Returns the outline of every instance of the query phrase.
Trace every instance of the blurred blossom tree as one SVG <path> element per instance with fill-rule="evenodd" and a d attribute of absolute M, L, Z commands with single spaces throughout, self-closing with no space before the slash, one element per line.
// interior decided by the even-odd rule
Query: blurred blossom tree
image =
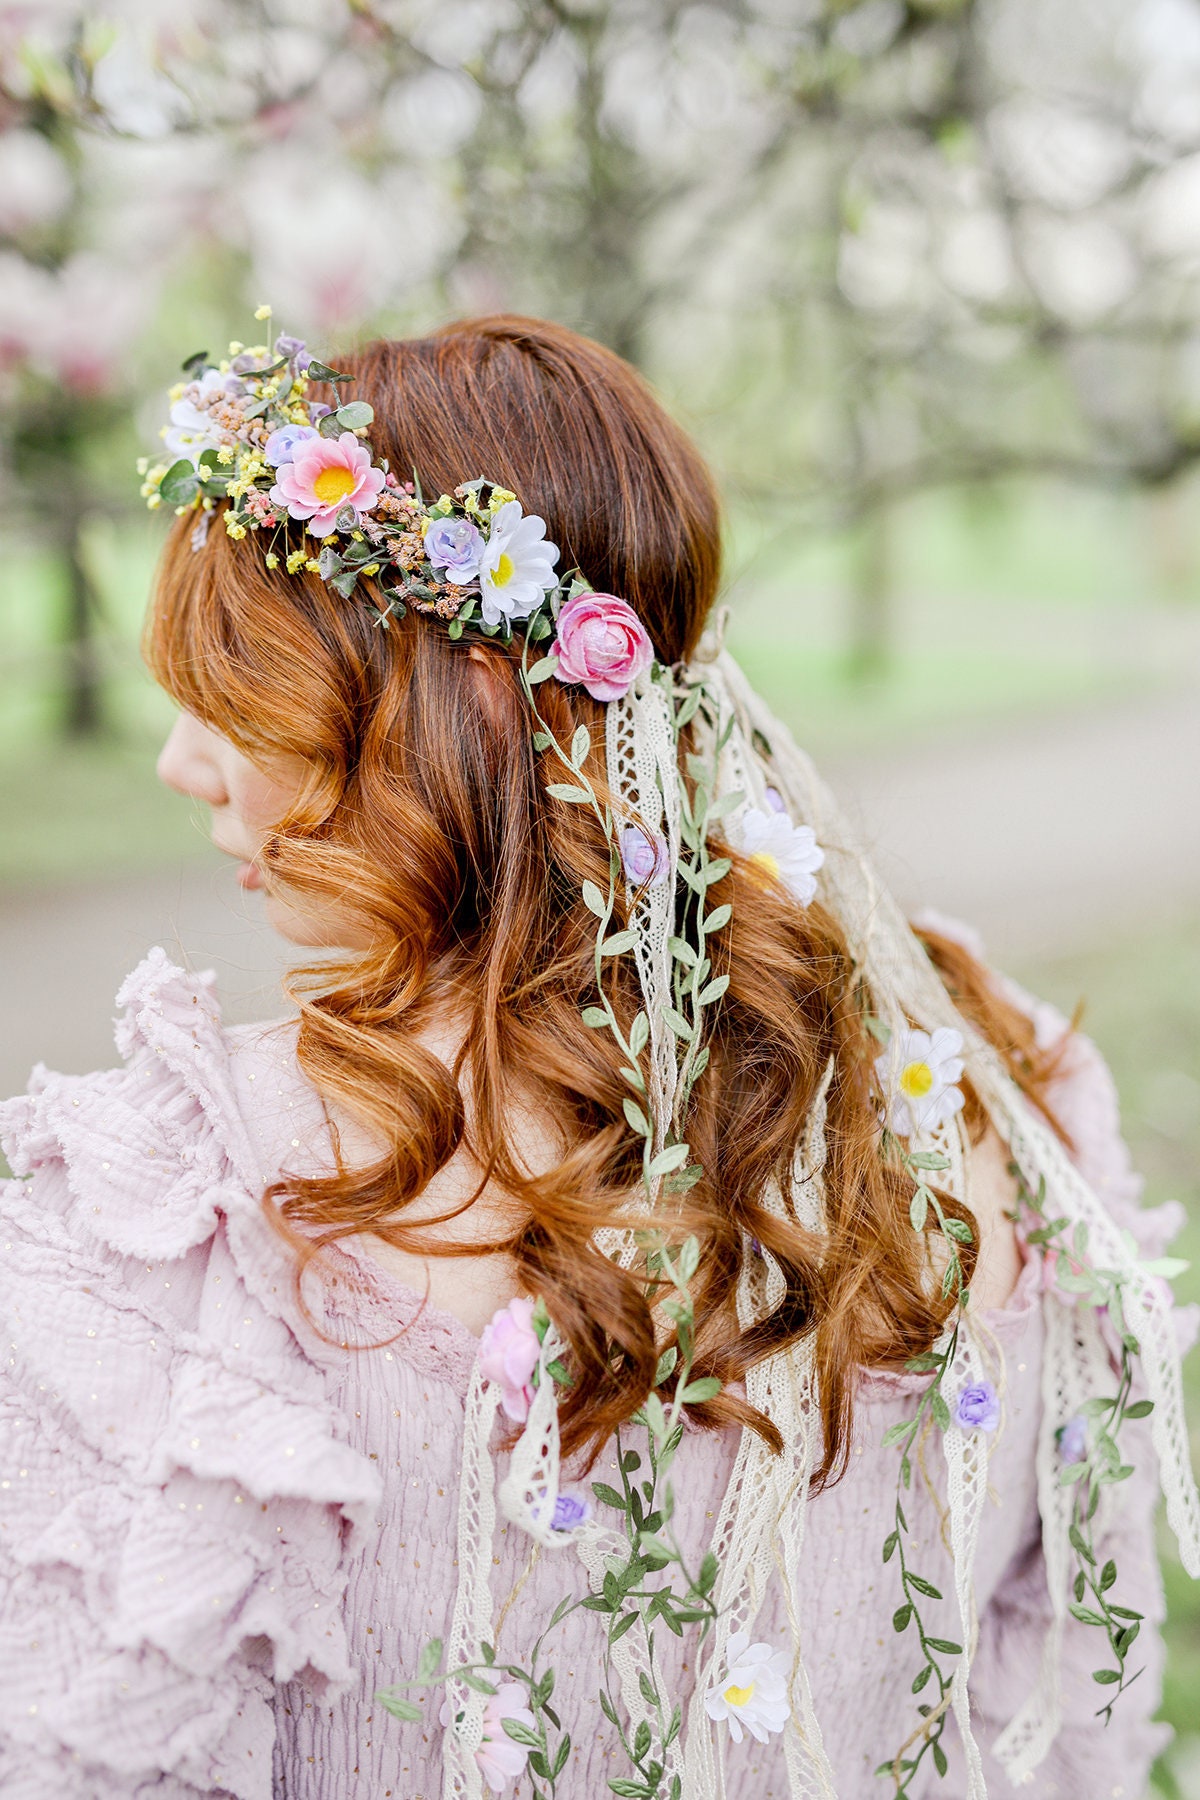
<path fill-rule="evenodd" d="M 1195 457 L 1200 434 L 1200 6 L 1190 0 L 626 0 L 175 0 L 168 15 L 151 0 L 114 0 L 103 29 L 68 0 L 0 11 L 0 356 L 15 407 L 8 449 L 31 497 L 43 492 L 39 454 L 86 484 L 89 447 L 134 386 L 160 378 L 130 354 L 170 272 L 234 271 L 222 306 L 269 295 L 287 326 L 330 340 L 368 325 L 417 329 L 449 311 L 544 311 L 594 333 L 647 368 L 699 417 L 734 484 L 816 524 L 857 525 L 863 542 L 852 632 L 857 667 L 877 668 L 887 652 L 890 511 L 918 489 L 1037 471 L 1102 482 L 1163 485 Z M 78 728 L 94 717 L 76 691 L 67 715 Z M 77 598 L 70 628 L 78 634 L 89 609 Z"/>

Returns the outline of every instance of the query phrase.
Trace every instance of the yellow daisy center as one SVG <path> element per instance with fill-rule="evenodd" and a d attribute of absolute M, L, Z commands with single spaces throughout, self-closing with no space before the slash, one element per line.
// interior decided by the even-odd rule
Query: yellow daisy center
<path fill-rule="evenodd" d="M 760 866 L 770 878 L 777 879 L 780 874 L 780 866 L 777 858 L 768 851 L 759 851 L 752 854 L 748 859 L 751 863 Z"/>
<path fill-rule="evenodd" d="M 923 1061 L 914 1061 L 905 1066 L 900 1076 L 899 1085 L 902 1092 L 909 1098 L 921 1098 L 928 1094 L 934 1084 L 934 1076 L 929 1064 Z"/>
<path fill-rule="evenodd" d="M 514 571 L 514 564 L 512 559 L 506 552 L 502 552 L 497 560 L 495 568 L 491 573 L 490 578 L 494 586 L 501 587 L 505 586 L 511 581 Z"/>
<path fill-rule="evenodd" d="M 754 1692 L 754 1684 L 750 1683 L 747 1687 L 729 1686 L 724 1692 L 723 1697 L 728 1704 L 739 1707 L 745 1706 L 751 1698 Z"/>
<path fill-rule="evenodd" d="M 352 471 L 343 465 L 334 465 L 321 470 L 313 482 L 313 492 L 323 506 L 336 505 L 352 492 L 356 484 L 356 477 Z"/>

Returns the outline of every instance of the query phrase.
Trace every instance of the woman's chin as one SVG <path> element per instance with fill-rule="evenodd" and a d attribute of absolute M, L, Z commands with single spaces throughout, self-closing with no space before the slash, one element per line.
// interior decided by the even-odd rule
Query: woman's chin
<path fill-rule="evenodd" d="M 278 894 L 264 888 L 266 917 L 271 928 L 283 939 L 299 948 L 324 949 L 351 949 L 363 947 L 351 925 L 345 919 L 325 916 L 302 910 Z"/>

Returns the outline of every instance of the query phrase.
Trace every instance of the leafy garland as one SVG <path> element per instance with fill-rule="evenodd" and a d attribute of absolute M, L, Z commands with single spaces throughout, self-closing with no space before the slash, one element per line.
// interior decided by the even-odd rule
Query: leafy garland
<path fill-rule="evenodd" d="M 673 1326 L 675 1341 L 660 1355 L 651 1393 L 629 1423 L 646 1431 L 645 1457 L 617 1432 L 619 1487 L 595 1480 L 594 1500 L 618 1516 L 627 1547 L 623 1557 L 610 1557 L 600 1592 L 560 1602 L 531 1650 L 528 1666 L 498 1663 L 493 1645 L 481 1645 L 481 1662 L 443 1670 L 441 1640 L 430 1640 L 422 1650 L 415 1678 L 378 1694 L 380 1703 L 401 1720 L 424 1716 L 403 1690 L 440 1684 L 453 1676 L 483 1695 L 496 1696 L 498 1675 L 524 1687 L 534 1724 L 506 1716 L 500 1722 L 508 1738 L 527 1749 L 535 1800 L 549 1800 L 570 1754 L 570 1741 L 552 1704 L 556 1671 L 543 1665 L 544 1646 L 551 1633 L 577 1610 L 596 1611 L 608 1620 L 599 1707 L 615 1728 L 632 1773 L 608 1779 L 608 1790 L 629 1800 L 681 1800 L 681 1777 L 665 1779 L 667 1758 L 682 1729 L 682 1708 L 670 1702 L 656 1670 L 656 1631 L 659 1624 L 678 1638 L 695 1625 L 702 1641 L 717 1617 L 713 1593 L 720 1568 L 711 1549 L 694 1568 L 672 1527 L 675 1497 L 670 1472 L 683 1435 L 683 1408 L 713 1399 L 722 1389 L 717 1377 L 692 1378 L 695 1353 L 694 1304 L 690 1286 L 701 1256 L 695 1235 L 673 1245 L 668 1228 L 639 1235 L 649 1292 Z M 610 931 L 623 869 L 617 826 L 585 772 L 592 741 L 586 725 L 578 726 L 568 748 L 558 742 L 538 708 L 536 688 L 556 671 L 553 653 L 528 664 L 528 643 L 550 634 L 531 620 L 522 654 L 521 680 L 536 722 L 535 750 L 554 753 L 570 780 L 547 784 L 547 794 L 565 804 L 590 807 L 609 847 L 608 891 L 589 881 L 583 885 L 582 900 L 597 921 L 594 961 L 597 1001 L 581 1014 L 587 1027 L 610 1031 L 625 1061 L 621 1073 L 632 1092 L 622 1101 L 626 1120 L 643 1145 L 642 1181 L 649 1204 L 693 1186 L 704 1174 L 685 1141 L 668 1128 L 668 1141 L 656 1154 L 641 1061 L 651 1034 L 644 1008 L 624 1032 L 605 986 L 606 960 L 634 949 L 633 929 Z M 688 755 L 692 792 L 681 791 L 681 838 L 690 856 L 677 867 L 689 895 L 671 939 L 673 1003 L 665 1019 L 682 1048 L 677 1116 L 684 1117 L 692 1090 L 708 1063 L 703 1014 L 725 994 L 728 976 L 713 976 L 706 938 L 729 922 L 731 905 L 708 906 L 709 891 L 730 872 L 731 858 L 709 856 L 708 826 L 739 803 L 739 793 L 712 800 L 717 762 L 730 728 L 728 723 L 708 758 Z M 635 1627 L 642 1631 L 647 1668 L 638 1676 L 641 1695 L 653 1718 L 630 1730 L 614 1690 L 611 1649 Z M 716 705 L 702 685 L 676 687 L 670 670 L 655 662 L 649 674 L 670 700 L 674 741 L 702 706 L 716 725 Z M 541 1339 L 549 1323 L 543 1312 L 533 1320 Z"/>

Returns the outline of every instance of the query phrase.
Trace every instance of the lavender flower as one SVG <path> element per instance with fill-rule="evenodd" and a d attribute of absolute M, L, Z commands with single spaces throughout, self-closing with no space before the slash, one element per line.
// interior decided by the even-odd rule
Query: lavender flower
<path fill-rule="evenodd" d="M 668 848 L 664 839 L 657 833 L 648 835 L 641 827 L 628 825 L 622 828 L 620 835 L 620 848 L 625 874 L 632 885 L 639 886 L 648 881 L 657 885 L 666 879 L 669 871 Z"/>
<path fill-rule="evenodd" d="M 311 355 L 307 353 L 305 341 L 289 334 L 281 334 L 275 339 L 274 350 L 276 357 L 286 357 L 290 359 L 297 373 L 303 373 L 312 361 Z"/>
<path fill-rule="evenodd" d="M 994 1431 L 999 1423 L 1000 1415 L 999 1399 L 992 1383 L 985 1381 L 966 1385 L 958 1395 L 953 1415 L 955 1421 L 963 1430 L 977 1430 L 987 1433 Z"/>
<path fill-rule="evenodd" d="M 449 517 L 432 520 L 424 534 L 425 550 L 431 564 L 455 585 L 464 585 L 478 577 L 485 541 L 479 529 L 467 519 Z"/>
<path fill-rule="evenodd" d="M 308 426 L 289 424 L 274 430 L 268 438 L 264 450 L 265 458 L 271 466 L 276 468 L 293 460 L 297 445 L 319 435 L 314 429 Z"/>
<path fill-rule="evenodd" d="M 589 1518 L 591 1510 L 590 1503 L 584 1496 L 567 1491 L 559 1494 L 556 1500 L 551 1526 L 554 1531 L 568 1531 L 577 1528 Z"/>
<path fill-rule="evenodd" d="M 1067 1464 L 1076 1464 L 1084 1461 L 1088 1453 L 1087 1421 L 1082 1414 L 1076 1414 L 1063 1426 L 1058 1434 L 1059 1451 L 1062 1461 Z"/>

